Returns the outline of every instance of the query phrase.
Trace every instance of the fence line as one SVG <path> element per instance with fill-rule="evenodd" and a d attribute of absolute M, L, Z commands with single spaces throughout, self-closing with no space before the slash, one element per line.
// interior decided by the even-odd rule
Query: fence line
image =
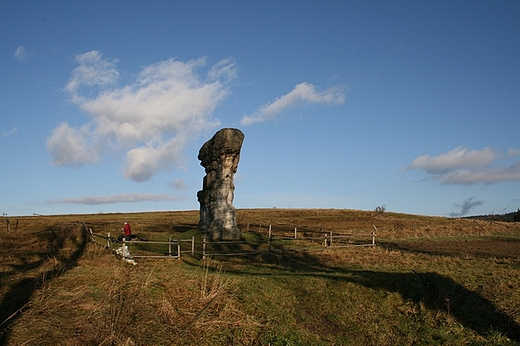
<path fill-rule="evenodd" d="M 355 246 L 362 247 L 375 246 L 376 244 L 375 240 L 376 236 L 375 231 L 370 234 L 360 234 L 342 235 L 338 235 L 334 236 L 331 231 L 330 235 L 325 234 L 324 241 L 324 247 L 329 248 L 338 248 Z M 371 237 L 372 239 L 371 243 L 365 244 L 357 244 L 350 242 L 340 242 L 341 245 L 336 245 L 336 242 L 332 242 L 335 238 L 336 240 L 349 239 L 350 240 L 357 237 Z M 326 243 L 328 239 L 328 244 Z"/>
<path fill-rule="evenodd" d="M 229 256 L 252 255 L 261 253 L 280 252 L 319 251 L 326 249 L 353 247 L 365 247 L 376 246 L 376 233 L 377 229 L 375 225 L 373 227 L 375 231 L 371 233 L 344 233 L 331 231 L 325 232 L 322 226 L 319 231 L 313 230 L 301 230 L 294 226 L 294 234 L 291 228 L 291 236 L 275 236 L 273 230 L 273 225 L 268 225 L 267 240 L 249 241 L 240 240 L 236 241 L 210 241 L 205 236 L 202 240 L 202 257 L 217 256 Z M 110 249 L 115 252 L 112 246 L 117 243 L 121 243 L 120 254 L 123 258 L 171 258 L 180 259 L 182 253 L 191 253 L 191 256 L 195 256 L 195 239 L 194 235 L 191 239 L 173 239 L 170 237 L 168 241 L 126 240 L 119 241 L 111 237 L 110 233 L 105 237 L 92 232 L 92 229 L 87 229 L 83 222 L 84 229 L 88 231 L 92 241 L 102 245 L 95 238 L 103 239 L 106 243 L 106 248 Z M 132 244 L 142 244 L 146 245 L 161 244 L 168 245 L 168 252 L 164 255 L 131 255 L 127 247 Z M 290 249 L 278 247 L 274 249 L 274 246 L 283 242 L 292 242 L 294 241 L 321 243 L 320 248 L 307 246 L 299 249 L 294 247 Z M 181 243 L 191 243 L 191 250 L 182 250 Z M 299 235 L 298 231 L 301 233 L 317 233 L 321 235 L 312 237 Z M 242 245 L 250 246 L 253 249 L 247 250 L 243 249 Z M 371 238 L 370 242 L 361 242 L 361 239 Z M 257 231 L 261 234 L 261 223 Z M 233 251 L 229 247 L 239 247 Z M 226 247 L 226 249 L 215 249 L 219 247 Z M 278 233 L 288 233 L 283 231 Z"/>
<path fill-rule="evenodd" d="M 278 233 L 291 234 L 291 237 L 298 238 L 301 233 L 317 233 L 319 234 L 330 233 L 331 231 L 339 234 L 348 235 L 355 234 L 350 230 L 339 230 L 327 229 L 322 226 L 319 227 L 319 230 L 314 229 L 310 229 L 309 226 L 300 226 L 292 224 L 280 223 L 282 224 L 262 224 L 264 223 L 255 224 L 247 223 L 247 232 L 254 227 L 258 227 L 257 232 L 262 234 L 264 226 L 268 231 L 264 234 L 268 234 L 268 232 L 274 233 Z M 378 231 L 377 226 L 373 225 L 372 226 L 377 233 Z M 311 237 L 304 236 L 306 239 Z"/>
<path fill-rule="evenodd" d="M 135 240 L 127 241 L 124 239 L 122 239 L 123 249 L 126 244 L 168 244 L 168 251 L 167 255 L 159 256 L 161 255 L 132 255 L 133 258 L 161 258 L 172 257 L 176 259 L 181 259 L 181 253 L 185 253 L 190 252 L 192 256 L 194 256 L 195 236 L 190 239 L 183 240 L 179 239 L 172 240 L 171 236 L 168 241 L 149 241 Z M 181 243 L 183 242 L 191 244 L 191 250 L 187 250 L 181 251 Z M 172 250 L 172 245 L 176 245 L 177 254 L 175 256 Z"/>
<path fill-rule="evenodd" d="M 272 225 L 269 225 L 268 232 L 268 240 L 262 241 L 208 241 L 204 236 L 202 251 L 203 258 L 210 256 L 227 256 L 250 255 L 266 252 L 283 252 L 306 251 L 310 251 L 310 249 L 306 248 L 302 250 L 292 249 L 288 250 L 284 249 L 273 249 L 273 243 L 280 241 L 293 241 L 297 240 L 302 241 L 318 241 L 323 242 L 323 247 L 320 249 L 312 249 L 315 250 L 320 250 L 330 248 L 361 247 L 367 247 L 376 246 L 376 234 L 374 230 L 372 233 L 357 234 L 349 233 L 342 233 L 335 235 L 333 231 L 327 232 L 329 233 L 315 231 L 312 233 L 319 233 L 324 234 L 320 237 L 298 237 L 297 229 L 295 226 L 294 237 L 273 236 Z M 243 244 L 260 247 L 263 244 L 268 244 L 268 249 L 260 250 L 250 250 L 238 252 L 229 252 L 225 253 L 221 252 L 209 252 L 207 248 L 209 246 L 230 245 L 228 244 L 239 245 Z M 362 238 L 365 237 L 371 237 L 371 243 L 355 243 L 351 240 L 354 238 Z M 374 226 L 373 226 L 376 231 L 378 229 Z M 313 231 L 304 231 L 310 233 Z M 350 240 L 347 242 L 344 240 Z"/>
<path fill-rule="evenodd" d="M 121 243 L 121 254 L 123 258 L 171 258 L 180 259 L 182 253 L 190 253 L 193 257 L 195 253 L 195 237 L 188 239 L 173 239 L 170 237 L 168 241 L 159 241 L 137 240 L 126 241 L 124 238 L 120 241 L 112 237 L 109 232 L 106 237 L 93 233 L 91 228 L 88 231 L 92 241 L 98 244 L 103 245 L 96 241 L 96 238 L 106 240 L 106 247 L 114 252 L 113 245 Z M 143 245 L 159 244 L 168 245 L 168 252 L 164 255 L 131 255 L 127 253 L 129 244 L 145 244 Z M 182 250 L 181 243 L 189 243 L 191 244 L 191 250 Z M 174 246 L 176 250 L 176 255 L 173 249 Z"/>

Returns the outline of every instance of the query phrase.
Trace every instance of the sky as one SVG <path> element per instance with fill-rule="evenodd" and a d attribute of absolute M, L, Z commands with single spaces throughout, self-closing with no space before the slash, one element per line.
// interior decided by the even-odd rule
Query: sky
<path fill-rule="evenodd" d="M 520 1 L 370 1 L 241 1 L 77 0 L 26 1 L 2 0 L 0 4 L 0 208 L 4 216 L 103 213 L 200 209 L 197 198 L 205 172 L 197 157 L 200 147 L 221 128 L 239 128 L 245 136 L 235 180 L 235 208 L 332 208 L 370 211 L 383 205 L 390 212 L 451 217 L 514 212 L 520 207 Z"/>

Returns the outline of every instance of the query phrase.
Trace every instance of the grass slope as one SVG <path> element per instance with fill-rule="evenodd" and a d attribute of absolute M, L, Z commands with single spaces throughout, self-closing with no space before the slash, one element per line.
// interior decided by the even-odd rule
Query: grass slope
<path fill-rule="evenodd" d="M 10 230 L 0 228 L 0 345 L 360 345 L 516 345 L 520 343 L 520 253 L 520 228 L 518 224 L 346 210 L 245 209 L 237 211 L 237 219 L 246 239 L 263 238 L 268 226 L 276 224 L 278 228 L 314 230 L 338 230 L 368 234 L 376 225 L 379 246 L 371 248 L 351 248 L 285 253 L 266 253 L 250 256 L 201 258 L 199 249 L 194 257 L 187 255 L 180 259 L 139 259 L 137 266 L 125 264 L 102 246 L 88 241 L 83 228 L 83 222 L 96 233 L 118 235 L 122 222 L 128 220 L 138 236 L 155 240 L 201 238 L 197 231 L 198 211 L 121 214 L 42 216 L 9 218 Z M 475 251 L 483 241 L 487 251 Z M 514 247 L 504 252 L 504 243 Z"/>

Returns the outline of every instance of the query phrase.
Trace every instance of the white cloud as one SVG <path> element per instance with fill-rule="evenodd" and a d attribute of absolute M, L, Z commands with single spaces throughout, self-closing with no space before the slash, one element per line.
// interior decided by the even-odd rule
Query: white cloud
<path fill-rule="evenodd" d="M 506 167 L 497 165 L 497 162 L 505 158 L 512 157 L 520 155 L 519 149 L 510 149 L 507 155 L 502 155 L 491 148 L 485 148 L 481 150 L 472 150 L 463 147 L 459 147 L 451 151 L 432 157 L 429 155 L 424 155 L 417 158 L 406 168 L 410 170 L 420 170 L 432 176 L 444 184 L 463 184 L 492 183 L 504 181 L 513 181 L 520 180 L 520 161 L 515 162 Z"/>
<path fill-rule="evenodd" d="M 230 80 L 236 76 L 236 69 L 233 62 L 229 59 L 222 60 L 216 64 L 205 74 L 199 71 L 206 66 L 206 58 L 183 62 L 172 59 L 160 62 L 144 67 L 134 80 L 120 87 L 116 86 L 119 75 L 115 65 L 117 61 L 104 58 L 98 51 L 92 51 L 75 57 L 79 65 L 72 73 L 71 78 L 65 89 L 71 96 L 73 101 L 91 117 L 89 123 L 79 128 L 72 128 L 63 123 L 55 129 L 47 142 L 47 147 L 53 158 L 54 163 L 60 165 L 78 165 L 95 161 L 101 154 L 101 150 L 112 146 L 124 149 L 126 153 L 125 177 L 138 181 L 148 180 L 157 171 L 170 169 L 180 162 L 185 146 L 201 132 L 219 126 L 219 121 L 211 118 L 215 108 L 229 93 L 228 87 Z M 72 142 L 73 146 L 65 145 L 67 141 Z"/>
<path fill-rule="evenodd" d="M 89 143 L 90 131 L 88 126 L 83 126 L 79 128 L 71 128 L 67 123 L 63 123 L 53 130 L 52 135 L 48 138 L 46 143 L 47 149 L 51 154 L 55 165 L 72 166 L 78 167 L 85 163 L 90 163 L 97 162 L 99 158 L 99 153 L 92 149 Z"/>
<path fill-rule="evenodd" d="M 241 121 L 241 125 L 249 125 L 253 123 L 266 121 L 274 117 L 285 110 L 291 108 L 304 104 L 339 104 L 344 103 L 345 99 L 344 91 L 338 87 L 333 87 L 321 92 L 316 92 L 316 87 L 312 84 L 304 82 L 296 85 L 292 91 L 261 107 L 259 111 L 252 115 L 244 116 Z"/>
<path fill-rule="evenodd" d="M 2 134 L 5 137 L 12 135 L 17 133 L 17 127 L 12 128 L 11 130 L 7 131 L 3 131 Z"/>
<path fill-rule="evenodd" d="M 28 52 L 24 46 L 18 46 L 14 54 L 15 59 L 16 59 L 20 61 L 25 61 L 33 54 L 30 52 Z"/>
<path fill-rule="evenodd" d="M 520 149 L 518 149 L 510 148 L 507 155 L 509 157 L 513 157 L 520 156 Z"/>
<path fill-rule="evenodd" d="M 435 174 L 446 171 L 466 167 L 476 167 L 489 166 L 496 157 L 496 153 L 489 147 L 480 151 L 472 150 L 463 147 L 459 147 L 446 153 L 441 154 L 435 157 L 431 157 L 430 155 L 424 155 L 417 158 L 410 164 L 409 169 L 420 169 L 432 174 Z"/>
<path fill-rule="evenodd" d="M 463 169 L 452 172 L 448 172 L 440 177 L 443 183 L 448 184 L 461 184 L 492 183 L 507 181 L 520 181 L 520 161 L 519 161 L 507 167 L 500 167 L 488 169 L 477 169 L 471 170 L 467 169 Z"/>
<path fill-rule="evenodd" d="M 173 138 L 164 144 L 152 145 L 144 147 L 132 148 L 127 153 L 127 160 L 128 164 L 125 170 L 125 177 L 130 178 L 136 181 L 144 181 L 149 179 L 154 173 L 156 171 L 169 167 L 177 162 L 181 160 L 182 151 L 188 139 L 180 133 L 177 137 Z"/>
<path fill-rule="evenodd" d="M 183 198 L 165 194 L 141 193 L 131 193 L 129 194 L 101 195 L 97 196 L 89 196 L 77 198 L 68 198 L 48 201 L 48 203 L 82 204 L 89 205 L 109 204 L 122 203 L 147 202 L 150 201 L 156 202 L 157 201 L 174 201 L 183 199 Z"/>
<path fill-rule="evenodd" d="M 119 74 L 115 65 L 118 60 L 110 60 L 103 58 L 101 54 L 97 51 L 90 51 L 76 56 L 75 61 L 80 65 L 74 69 L 71 74 L 71 79 L 65 88 L 71 95 L 74 102 L 81 103 L 87 101 L 80 94 L 82 86 L 89 87 L 97 86 L 100 87 L 113 84 L 117 81 Z"/>

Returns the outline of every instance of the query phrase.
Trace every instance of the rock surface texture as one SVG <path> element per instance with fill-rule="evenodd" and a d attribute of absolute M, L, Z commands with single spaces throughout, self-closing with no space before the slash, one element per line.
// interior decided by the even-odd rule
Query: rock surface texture
<path fill-rule="evenodd" d="M 236 240 L 241 238 L 241 232 L 236 223 L 235 209 L 233 205 L 234 193 L 235 188 L 234 183 L 234 174 L 236 173 L 240 156 L 241 147 L 244 139 L 244 135 L 240 130 L 231 128 L 226 128 L 219 131 L 208 141 L 202 146 L 199 152 L 198 158 L 205 169 L 206 175 L 203 180 L 203 189 L 197 193 L 198 200 L 200 204 L 200 215 L 199 230 L 207 234 L 208 237 L 213 240 Z"/>

